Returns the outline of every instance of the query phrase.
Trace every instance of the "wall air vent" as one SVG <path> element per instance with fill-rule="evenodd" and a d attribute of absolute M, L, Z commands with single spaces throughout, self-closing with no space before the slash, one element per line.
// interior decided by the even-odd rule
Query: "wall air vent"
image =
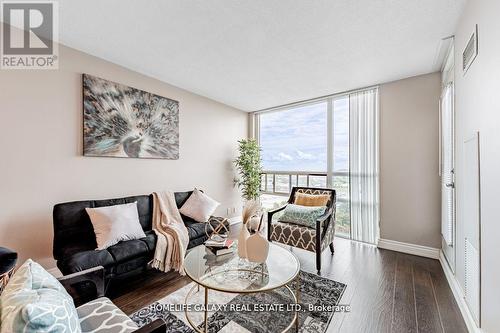
<path fill-rule="evenodd" d="M 465 72 L 466 73 L 476 57 L 478 53 L 478 28 L 476 24 L 474 32 L 470 38 L 463 52 L 462 58 L 463 60 L 463 71 L 465 76 Z"/>

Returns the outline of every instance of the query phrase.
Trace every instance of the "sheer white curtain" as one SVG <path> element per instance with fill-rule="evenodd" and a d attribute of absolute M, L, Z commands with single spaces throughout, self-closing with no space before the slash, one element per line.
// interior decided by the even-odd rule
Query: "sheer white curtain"
<path fill-rule="evenodd" d="M 351 214 L 351 239 L 375 244 L 379 236 L 379 113 L 378 88 L 353 93 L 349 95 L 350 105 L 350 192 Z"/>

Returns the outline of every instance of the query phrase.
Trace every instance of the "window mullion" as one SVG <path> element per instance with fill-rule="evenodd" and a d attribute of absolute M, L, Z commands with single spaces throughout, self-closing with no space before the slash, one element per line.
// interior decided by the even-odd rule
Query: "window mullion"
<path fill-rule="evenodd" d="M 333 113 L 333 98 L 328 98 L 327 101 L 327 187 L 331 188 L 333 185 L 333 174 L 334 162 L 333 149 L 334 145 L 333 138 L 334 138 L 333 131 L 333 118 L 334 120 Z"/>

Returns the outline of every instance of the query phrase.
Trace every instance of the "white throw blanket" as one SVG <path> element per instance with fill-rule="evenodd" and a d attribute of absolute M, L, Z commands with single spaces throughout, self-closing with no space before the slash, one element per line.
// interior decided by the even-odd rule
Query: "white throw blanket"
<path fill-rule="evenodd" d="M 157 236 L 157 240 L 154 257 L 152 263 L 152 267 L 160 270 L 166 272 L 172 269 L 177 271 L 184 276 L 184 259 L 189 241 L 188 233 L 177 207 L 175 200 L 174 193 L 169 191 L 162 192 L 153 192 L 153 209 L 152 226 Z"/>

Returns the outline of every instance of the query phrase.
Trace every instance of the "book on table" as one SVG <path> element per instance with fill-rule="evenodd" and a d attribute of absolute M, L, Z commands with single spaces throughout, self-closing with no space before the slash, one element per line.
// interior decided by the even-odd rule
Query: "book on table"
<path fill-rule="evenodd" d="M 204 244 L 207 246 L 216 247 L 224 247 L 228 245 L 229 244 L 225 244 L 229 241 L 225 235 L 213 235 L 207 240 L 206 240 Z"/>
<path fill-rule="evenodd" d="M 234 244 L 235 244 L 233 240 L 226 240 L 223 242 L 210 242 L 210 240 L 208 240 L 205 244 L 205 245 L 211 252 L 217 256 L 226 254 L 231 253 L 234 251 Z"/>

